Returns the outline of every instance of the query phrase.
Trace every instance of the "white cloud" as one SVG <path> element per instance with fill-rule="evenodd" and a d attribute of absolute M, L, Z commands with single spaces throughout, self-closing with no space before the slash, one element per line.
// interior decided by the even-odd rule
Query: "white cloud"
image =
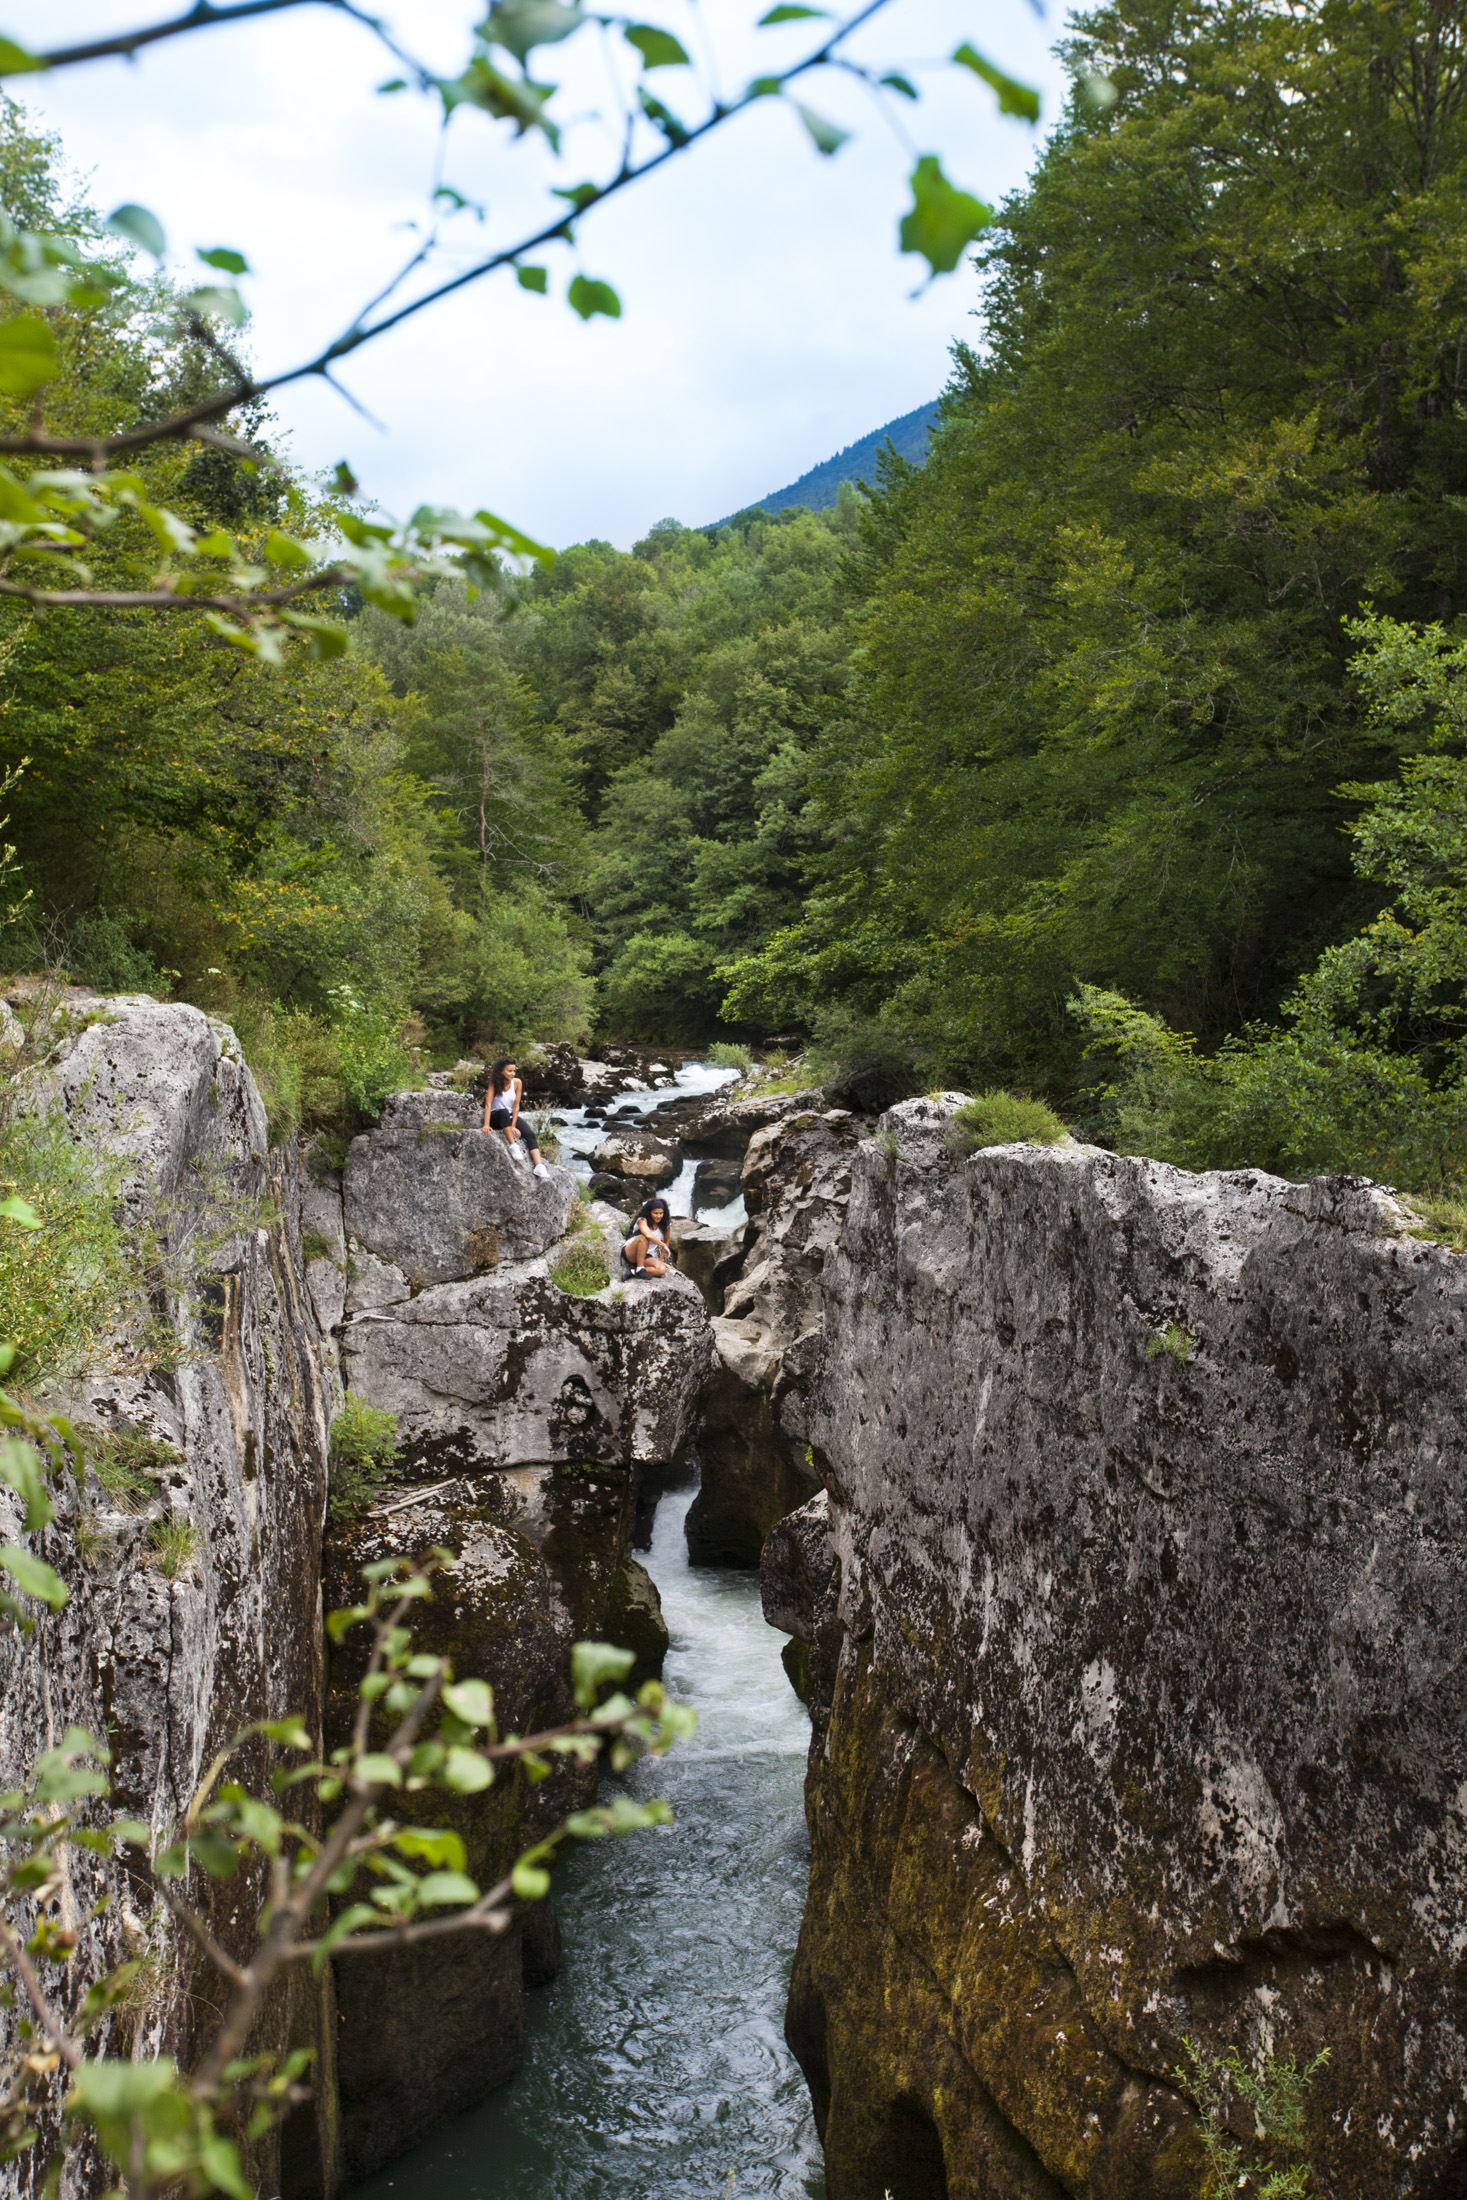
<path fill-rule="evenodd" d="M 383 428 L 371 427 L 320 382 L 283 392 L 277 406 L 299 460 L 314 469 L 348 455 L 368 492 L 398 512 L 419 500 L 491 508 L 557 544 L 597 534 L 626 545 L 667 513 L 694 524 L 737 509 L 938 391 L 977 290 L 967 267 L 911 300 L 923 263 L 894 249 L 911 156 L 854 80 L 825 77 L 807 100 L 858 133 L 832 160 L 817 155 L 790 110 L 768 102 L 582 223 L 576 250 L 550 249 L 551 297 L 533 297 L 501 273 L 422 315 L 343 366 L 341 379 Z M 251 259 L 254 357 L 268 371 L 303 358 L 347 323 L 407 249 L 433 173 L 437 135 L 433 105 L 413 94 L 373 96 L 390 66 L 365 30 L 305 8 L 158 46 L 133 65 L 112 61 L 12 84 L 30 111 L 56 127 L 101 206 L 138 200 L 163 219 L 181 272 L 197 246 L 235 245 Z M 939 57 L 966 36 L 1043 94 L 1046 122 L 1057 113 L 1063 77 L 1046 50 L 1061 27 L 1008 0 L 977 35 L 962 0 L 900 0 L 866 37 L 866 51 L 892 62 Z M 902 113 L 920 151 L 937 150 L 954 181 L 993 201 L 1022 182 L 1041 134 L 995 114 L 991 95 L 962 70 L 931 77 L 922 106 Z M 459 111 L 448 134 L 445 175 L 461 192 L 489 202 L 486 228 L 460 216 L 452 234 L 469 250 L 519 237 L 542 205 L 548 157 L 475 111 Z M 391 20 L 435 68 L 457 69 L 477 10 L 458 0 L 415 0 Z M 810 27 L 753 34 L 753 7 L 710 11 L 732 84 L 796 50 Z M 537 56 L 541 74 L 565 75 L 568 114 L 605 104 L 606 73 L 592 36 Z M 576 263 L 619 288 L 624 318 L 579 323 L 559 295 Z M 147 13 L 136 1 L 90 0 L 67 9 L 66 38 L 134 27 Z M 11 0 L 6 31 L 34 45 L 57 38 L 55 0 Z M 605 169 L 604 134 L 588 120 L 568 137 L 569 181 Z M 691 42 L 688 0 L 661 0 L 654 12 Z M 678 70 L 656 80 L 669 105 L 693 103 Z"/>

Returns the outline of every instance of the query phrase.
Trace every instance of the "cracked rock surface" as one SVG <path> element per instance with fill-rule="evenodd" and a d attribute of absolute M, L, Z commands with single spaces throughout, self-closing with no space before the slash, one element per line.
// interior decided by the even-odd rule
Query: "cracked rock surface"
<path fill-rule="evenodd" d="M 1193 2108 L 1173 2078 L 1184 2041 L 1331 2059 L 1309 2094 L 1307 2148 L 1319 2192 L 1362 2200 L 1425 2200 L 1467 2189 L 1462 2097 L 1467 2070 L 1467 1677 L 1467 1259 L 1415 1238 L 1389 1195 L 1350 1179 L 1294 1185 L 1254 1172 L 1201 1175 L 1081 1148 L 998 1148 L 961 1158 L 945 1139 L 950 1103 L 914 1100 L 882 1119 L 896 1150 L 858 1146 L 846 1226 L 824 1265 L 824 1357 L 810 1419 L 829 1494 L 771 1537 L 766 1594 L 771 1617 L 806 1643 L 817 1718 L 807 1791 L 815 1862 L 788 2013 L 825 2136 L 831 2200 L 878 2200 L 885 2187 L 959 2200 L 1196 2195 L 1202 2179 Z"/>

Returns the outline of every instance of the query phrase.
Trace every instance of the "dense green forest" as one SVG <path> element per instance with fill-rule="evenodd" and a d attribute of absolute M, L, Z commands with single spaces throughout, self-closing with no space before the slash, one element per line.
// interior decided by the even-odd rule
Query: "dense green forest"
<path fill-rule="evenodd" d="M 1356 1167 L 1428 1187 L 1459 1178 L 1467 1126 L 1467 563 L 1467 9 L 1380 0 L 1130 0 L 1078 18 L 1066 54 L 1079 89 L 1024 191 L 1006 205 L 976 263 L 975 308 L 925 468 L 889 460 L 869 496 L 700 531 L 665 520 L 628 554 L 595 540 L 479 596 L 450 579 L 429 587 L 412 626 L 344 600 L 348 655 L 260 665 L 181 617 L 3 614 L 0 740 L 23 889 L 4 957 L 191 998 L 235 1017 L 268 1082 L 278 1122 L 360 1106 L 409 1060 L 597 1031 L 669 1041 L 798 1031 L 870 1096 L 957 1082 L 1042 1094 L 1094 1137 L 1195 1164 Z M 59 320 L 71 416 L 115 422 L 168 401 L 202 372 L 155 282 Z M 332 494 L 295 474 L 175 451 L 145 462 L 198 523 L 330 529 Z M 6 208 L 101 253 L 118 247 L 65 188 L 63 153 L 9 109 L 0 160 Z M 107 552 L 119 572 L 146 570 L 148 543 L 119 528 Z"/>

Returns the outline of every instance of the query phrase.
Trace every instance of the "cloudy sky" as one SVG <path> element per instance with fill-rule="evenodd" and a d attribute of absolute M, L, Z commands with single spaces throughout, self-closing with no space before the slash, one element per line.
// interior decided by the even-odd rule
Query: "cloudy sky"
<path fill-rule="evenodd" d="M 992 203 L 1021 183 L 1060 101 L 1063 76 L 1050 55 L 1062 18 L 1038 19 L 1025 0 L 893 0 L 859 47 L 864 56 L 904 67 L 937 61 L 963 39 L 1042 93 L 1041 129 L 998 115 L 992 95 L 965 70 L 919 69 L 926 97 L 901 113 L 907 144 L 857 81 L 827 74 L 802 95 L 854 134 L 833 159 L 818 155 L 789 109 L 767 102 L 582 224 L 575 247 L 546 253 L 552 292 L 536 298 L 499 273 L 432 309 L 350 361 L 341 377 L 370 421 L 320 383 L 283 393 L 277 405 L 297 459 L 314 469 L 348 456 L 368 494 L 396 513 L 425 501 L 493 510 L 556 545 L 597 535 L 627 546 L 663 515 L 703 523 L 759 498 L 868 431 L 937 394 L 953 336 L 970 332 L 975 280 L 965 267 L 914 297 L 925 263 L 895 250 L 913 151 L 938 152 L 951 179 Z M 446 272 L 542 221 L 547 186 L 607 172 L 613 63 L 599 31 L 536 54 L 536 75 L 565 84 L 559 110 L 572 120 L 563 165 L 474 109 L 460 109 L 441 143 L 436 103 L 410 92 L 376 96 L 391 67 L 370 33 L 322 8 L 310 7 L 161 45 L 135 64 L 107 60 L 43 79 L 11 80 L 30 112 L 57 129 L 99 206 L 139 201 L 165 223 L 173 271 L 189 273 L 196 247 L 233 246 L 248 255 L 253 357 L 267 371 L 298 362 L 342 329 L 409 252 L 436 174 L 488 211 L 457 216 L 443 244 Z M 799 55 L 813 25 L 753 31 L 762 1 L 650 0 L 642 19 L 674 29 L 693 53 L 714 51 L 725 89 Z M 170 0 L 7 0 L 0 29 L 33 47 L 127 29 L 176 12 Z M 467 55 L 474 0 L 410 0 L 387 17 L 430 68 L 456 74 Z M 564 305 L 564 285 L 577 269 L 617 286 L 625 315 L 583 324 Z M 668 68 L 651 80 L 670 107 L 697 111 L 690 71 Z"/>

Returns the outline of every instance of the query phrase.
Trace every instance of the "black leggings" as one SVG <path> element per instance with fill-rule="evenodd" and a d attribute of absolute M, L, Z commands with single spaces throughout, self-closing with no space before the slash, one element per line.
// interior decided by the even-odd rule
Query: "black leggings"
<path fill-rule="evenodd" d="M 512 1126 L 512 1117 L 509 1113 L 501 1116 L 491 1112 L 489 1127 L 491 1131 L 506 1133 Z M 532 1125 L 526 1128 L 523 1124 L 519 1128 L 521 1137 L 532 1150 L 538 1150 L 539 1142 Z"/>

